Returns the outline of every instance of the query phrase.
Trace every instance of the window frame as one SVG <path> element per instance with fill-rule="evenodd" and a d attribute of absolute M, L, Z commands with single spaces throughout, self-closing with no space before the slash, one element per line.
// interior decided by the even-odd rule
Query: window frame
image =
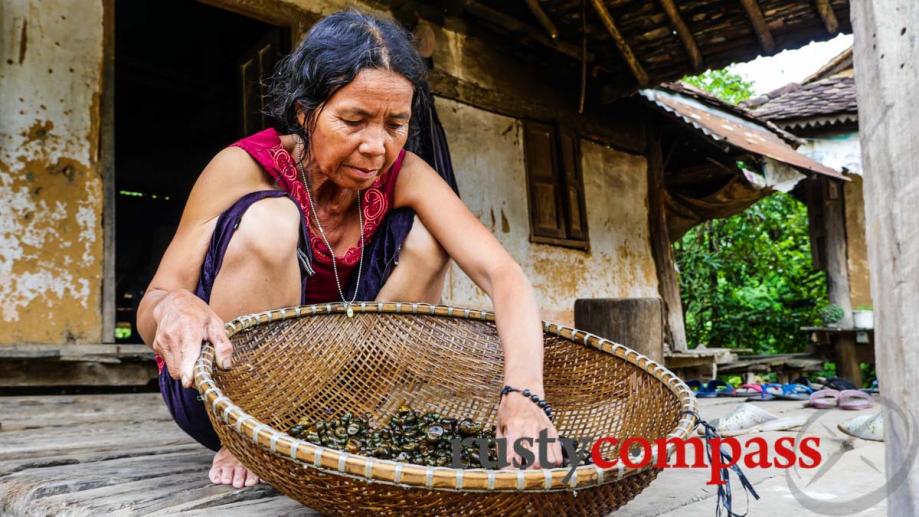
<path fill-rule="evenodd" d="M 581 159 L 580 136 L 572 129 L 558 124 L 525 119 L 522 120 L 525 173 L 529 222 L 529 242 L 546 244 L 590 252 L 590 242 Z M 548 235 L 539 231 L 536 219 L 539 213 L 536 203 L 535 183 L 537 179 L 531 162 L 529 134 L 532 129 L 547 130 L 551 135 L 550 157 L 552 174 L 554 182 L 556 205 L 556 212 L 561 212 L 559 225 L 562 232 L 561 236 Z M 574 185 L 576 189 L 579 203 L 578 211 L 583 234 L 582 238 L 572 237 L 572 226 L 569 188 Z M 564 166 L 563 136 L 571 139 L 573 174 L 577 177 L 572 180 Z"/>

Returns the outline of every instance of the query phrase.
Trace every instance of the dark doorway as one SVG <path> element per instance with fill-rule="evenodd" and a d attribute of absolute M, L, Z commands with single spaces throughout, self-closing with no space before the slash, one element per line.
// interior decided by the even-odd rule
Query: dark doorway
<path fill-rule="evenodd" d="M 116 342 L 141 342 L 134 325 L 136 308 L 176 228 L 191 186 L 211 158 L 220 150 L 246 134 L 265 128 L 265 121 L 258 116 L 260 102 L 259 77 L 271 71 L 279 56 L 290 51 L 289 28 L 273 26 L 236 14 L 188 0 L 120 0 L 115 8 L 115 182 L 116 204 Z"/>

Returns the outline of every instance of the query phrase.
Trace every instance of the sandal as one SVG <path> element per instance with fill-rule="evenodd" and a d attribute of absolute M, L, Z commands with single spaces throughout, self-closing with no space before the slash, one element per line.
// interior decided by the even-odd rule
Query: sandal
<path fill-rule="evenodd" d="M 818 409 L 830 409 L 836 407 L 838 402 L 840 393 L 836 390 L 830 389 L 823 389 L 811 394 L 809 398 L 808 406 Z"/>
<path fill-rule="evenodd" d="M 720 397 L 718 396 L 730 397 L 735 396 L 735 390 L 733 386 L 719 379 L 713 379 L 706 384 L 705 393 L 699 396 L 708 397 Z"/>
<path fill-rule="evenodd" d="M 810 388 L 814 390 L 820 390 L 825 388 L 824 385 L 816 382 L 812 382 L 808 377 L 802 376 L 796 378 L 791 381 L 791 383 L 796 384 L 801 384 Z"/>
<path fill-rule="evenodd" d="M 839 393 L 839 407 L 848 410 L 858 410 L 867 409 L 873 407 L 874 403 L 872 396 L 860 390 L 845 390 Z"/>
<path fill-rule="evenodd" d="M 793 400 L 805 401 L 813 391 L 811 388 L 800 384 L 771 384 L 764 384 L 763 391 L 760 396 L 754 396 L 747 399 L 747 401 Z"/>
<path fill-rule="evenodd" d="M 734 392 L 734 396 L 742 396 L 754 398 L 762 394 L 763 392 L 763 387 L 758 384 L 743 384 Z"/>
<path fill-rule="evenodd" d="M 702 382 L 697 379 L 688 380 L 684 383 L 692 390 L 694 394 L 698 395 L 698 393 L 704 390 L 704 386 Z"/>
<path fill-rule="evenodd" d="M 858 388 L 849 380 L 844 378 L 836 377 L 829 380 L 825 383 L 825 387 L 828 388 L 834 389 L 841 392 L 847 390 L 854 390 Z"/>
<path fill-rule="evenodd" d="M 753 389 L 759 393 L 751 396 L 746 399 L 747 402 L 776 400 L 777 393 L 781 393 L 781 386 L 777 384 L 767 384 L 761 385 L 746 385 L 751 387 L 758 386 L 759 390 Z"/>
<path fill-rule="evenodd" d="M 781 394 L 776 394 L 776 398 L 783 400 L 799 400 L 803 401 L 808 400 L 810 395 L 812 394 L 814 390 L 807 386 L 800 384 L 784 384 L 780 386 L 781 388 Z"/>

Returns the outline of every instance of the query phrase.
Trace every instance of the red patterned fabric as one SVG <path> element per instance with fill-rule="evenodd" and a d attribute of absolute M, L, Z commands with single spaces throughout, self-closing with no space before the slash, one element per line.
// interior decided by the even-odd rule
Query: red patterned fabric
<path fill-rule="evenodd" d="M 270 128 L 240 140 L 232 145 L 245 149 L 299 204 L 304 214 L 312 220 L 308 196 L 292 157 L 282 146 L 278 133 Z M 392 207 L 396 181 L 405 156 L 404 148 L 390 169 L 375 180 L 371 187 L 363 191 L 361 201 L 364 220 L 364 238 L 367 243 Z M 316 273 L 307 283 L 306 303 L 319 303 L 340 300 L 331 262 L 331 253 L 319 235 L 311 232 L 310 237 L 314 260 L 312 265 Z M 355 271 L 360 258 L 360 247 L 359 243 L 340 257 L 336 256 L 336 263 L 342 288 L 348 285 L 351 276 Z"/>

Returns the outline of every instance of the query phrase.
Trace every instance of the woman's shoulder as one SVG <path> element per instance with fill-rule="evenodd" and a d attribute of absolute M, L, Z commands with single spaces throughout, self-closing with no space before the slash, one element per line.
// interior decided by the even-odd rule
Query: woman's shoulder
<path fill-rule="evenodd" d="M 261 190 L 273 190 L 278 188 L 274 180 L 266 173 L 249 153 L 239 147 L 229 146 L 218 152 L 207 165 L 199 177 L 197 183 L 216 196 L 240 197 L 250 192 Z"/>
<path fill-rule="evenodd" d="M 418 181 L 429 178 L 432 176 L 439 177 L 437 173 L 427 162 L 412 151 L 405 150 L 398 175 L 395 181 L 393 198 L 394 200 L 394 208 L 406 206 L 410 206 L 411 200 L 416 193 L 415 191 L 422 185 L 423 181 Z"/>
<path fill-rule="evenodd" d="M 282 188 L 289 191 L 292 183 L 296 177 L 296 168 L 290 153 L 295 143 L 296 135 L 280 135 L 273 127 L 253 134 L 239 140 L 230 146 L 231 149 L 238 149 L 244 151 L 248 155 L 249 161 L 271 178 Z"/>

